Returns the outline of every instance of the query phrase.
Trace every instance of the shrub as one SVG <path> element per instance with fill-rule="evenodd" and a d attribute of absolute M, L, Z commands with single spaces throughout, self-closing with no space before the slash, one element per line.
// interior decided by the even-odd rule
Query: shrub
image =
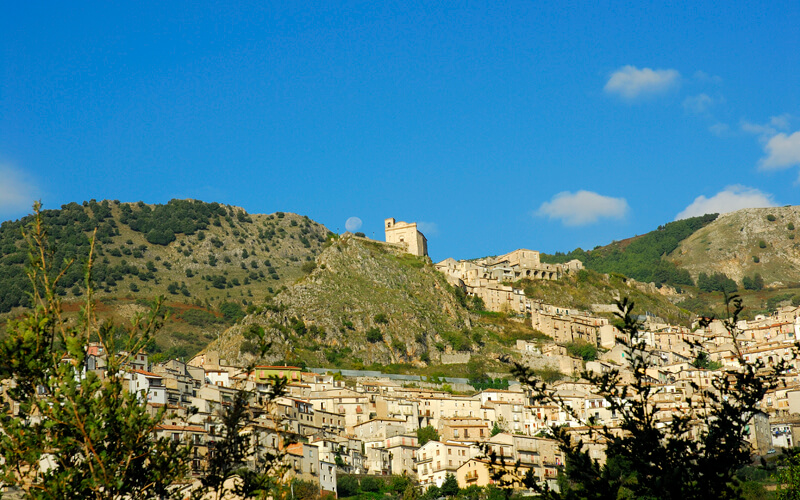
<path fill-rule="evenodd" d="M 388 317 L 383 313 L 379 313 L 374 316 L 374 319 L 375 323 L 383 324 L 387 324 L 388 322 Z"/>
<path fill-rule="evenodd" d="M 597 347 L 588 342 L 579 340 L 565 344 L 565 347 L 571 356 L 580 358 L 586 361 L 592 361 L 596 359 L 597 355 Z"/>
<path fill-rule="evenodd" d="M 366 340 L 371 343 L 379 342 L 383 340 L 383 334 L 378 328 L 372 327 L 366 331 Z"/>
<path fill-rule="evenodd" d="M 767 245 L 765 241 L 763 240 L 759 240 L 758 244 L 759 248 L 763 249 L 767 247 Z"/>
<path fill-rule="evenodd" d="M 244 312 L 240 304 L 233 302 L 226 302 L 228 301 L 220 303 L 219 307 L 219 311 L 227 321 L 234 322 L 244 317 Z"/>
<path fill-rule="evenodd" d="M 766 217 L 768 221 L 773 222 L 777 219 L 776 218 L 775 215 L 771 214 L 768 214 Z"/>
<path fill-rule="evenodd" d="M 710 276 L 705 273 L 700 273 L 697 282 L 697 286 L 703 291 L 708 292 L 721 291 L 729 294 L 737 291 L 737 284 L 723 273 L 715 273 Z"/>
<path fill-rule="evenodd" d="M 452 346 L 454 350 L 459 351 L 467 351 L 471 350 L 472 346 L 471 342 L 467 334 L 463 332 L 459 331 L 453 331 L 449 332 L 443 332 L 440 334 L 445 341 Z"/>
<path fill-rule="evenodd" d="M 359 486 L 358 481 L 355 477 L 348 475 L 338 475 L 337 480 L 337 493 L 340 498 L 347 497 L 355 496 L 359 491 Z"/>
<path fill-rule="evenodd" d="M 416 430 L 418 441 L 418 446 L 422 446 L 430 441 L 439 441 L 440 437 L 437 430 L 433 426 L 429 425 L 428 426 L 419 428 Z"/>
<path fill-rule="evenodd" d="M 760 262 L 760 258 L 758 256 L 754 255 L 752 257 L 754 263 L 758 263 Z"/>
<path fill-rule="evenodd" d="M 791 222 L 790 221 L 787 225 L 787 229 L 790 231 L 793 231 L 795 228 L 794 224 Z"/>
<path fill-rule="evenodd" d="M 194 326 L 204 326 L 215 323 L 219 320 L 213 313 L 200 309 L 188 309 L 181 313 L 180 317 L 186 322 Z"/>
<path fill-rule="evenodd" d="M 383 485 L 383 481 L 374 476 L 368 476 L 361 478 L 361 490 L 365 492 L 379 492 Z"/>
<path fill-rule="evenodd" d="M 762 290 L 764 286 L 764 282 L 763 279 L 759 273 L 756 273 L 752 278 L 745 276 L 742 281 L 743 287 L 747 290 Z"/>

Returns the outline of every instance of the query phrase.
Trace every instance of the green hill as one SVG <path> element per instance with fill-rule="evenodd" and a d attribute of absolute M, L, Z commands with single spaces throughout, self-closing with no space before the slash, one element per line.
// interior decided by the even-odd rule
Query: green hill
<path fill-rule="evenodd" d="M 162 205 L 93 200 L 82 204 L 71 203 L 56 210 L 44 210 L 41 215 L 49 233 L 54 262 L 75 261 L 58 283 L 57 291 L 70 309 L 70 303 L 82 299 L 84 269 L 93 232 L 97 227 L 93 278 L 101 313 L 125 319 L 145 310 L 145 304 L 157 296 L 165 295 L 172 317 L 154 348 L 183 355 L 189 355 L 203 347 L 237 319 L 254 303 L 259 304 L 305 274 L 328 237 L 329 230 L 307 217 L 280 212 L 268 215 L 252 215 L 237 207 L 191 200 L 174 200 Z M 20 220 L 4 222 L 0 227 L 0 299 L 0 312 L 8 316 L 28 304 L 29 281 L 23 269 L 28 257 L 22 230 L 34 219 L 29 216 Z"/>
<path fill-rule="evenodd" d="M 692 277 L 688 271 L 663 258 L 675 250 L 681 242 L 716 219 L 719 214 L 712 214 L 668 223 L 648 233 L 587 251 L 578 248 L 567 254 L 559 253 L 552 255 L 541 254 L 542 262 L 561 263 L 574 259 L 580 260 L 587 269 L 603 273 L 616 272 L 643 282 L 650 282 L 677 286 L 694 284 Z"/>

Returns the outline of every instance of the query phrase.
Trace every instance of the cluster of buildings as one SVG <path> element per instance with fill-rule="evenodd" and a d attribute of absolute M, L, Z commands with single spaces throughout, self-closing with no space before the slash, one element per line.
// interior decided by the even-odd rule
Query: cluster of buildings
<path fill-rule="evenodd" d="M 651 366 L 647 371 L 648 382 L 659 388 L 654 404 L 658 418 L 667 423 L 676 414 L 697 414 L 701 390 L 713 390 L 713 381 L 727 369 L 736 369 L 743 358 L 747 363 L 761 362 L 766 371 L 782 360 L 789 364 L 778 387 L 767 393 L 761 404 L 762 412 L 754 417 L 749 435 L 754 454 L 768 454 L 781 447 L 796 446 L 800 437 L 800 378 L 793 344 L 800 339 L 800 308 L 786 305 L 771 314 L 737 322 L 735 342 L 720 320 L 705 327 L 695 323 L 691 328 L 668 324 L 655 316 L 643 316 L 641 334 Z M 566 274 L 580 271 L 583 265 L 577 260 L 561 264 L 543 264 L 537 251 L 520 249 L 498 257 L 459 261 L 447 259 L 435 265 L 451 284 L 462 289 L 467 295 L 481 298 L 487 310 L 514 313 L 530 318 L 531 326 L 553 339 L 552 343 L 517 341 L 520 359 L 533 368 L 551 368 L 569 375 L 577 375 L 584 369 L 598 373 L 619 369 L 623 382 L 633 381 L 633 375 L 627 370 L 629 353 L 624 344 L 626 340 L 605 315 L 542 303 L 527 298 L 522 290 L 512 285 L 520 280 L 557 280 Z M 563 425 L 580 434 L 588 420 L 614 428 L 620 419 L 604 399 L 593 393 L 594 388 L 576 379 L 553 384 L 558 395 L 570 409 L 535 405 L 523 391 L 505 394 L 513 409 L 510 414 L 504 413 L 502 400 L 489 401 L 481 392 L 469 400 L 481 400 L 480 408 L 472 408 L 470 415 L 455 415 L 482 420 L 478 428 L 493 429 L 500 421 L 505 431 L 488 437 L 472 432 L 469 438 L 481 440 L 525 465 L 528 450 L 538 450 L 537 476 L 545 481 L 548 475 L 547 463 L 559 463 L 558 453 L 547 455 L 547 441 L 536 435 L 547 425 Z M 446 457 L 440 464 L 458 477 L 461 486 L 486 481 L 486 466 L 464 441 L 465 429 L 458 435 L 447 434 L 443 420 L 438 423 L 442 442 L 426 444 L 416 456 L 418 464 L 436 464 L 435 457 Z M 423 237 L 414 224 L 399 223 L 387 218 L 386 241 L 406 245 L 406 251 L 421 255 L 410 242 Z M 569 354 L 568 344 L 587 344 L 599 348 L 598 359 L 586 362 Z M 443 475 L 430 475 L 430 466 L 416 471 L 421 484 L 439 483 Z M 603 445 L 585 437 L 592 455 L 602 461 Z M 404 389 L 394 388 L 390 391 L 398 396 Z M 600 312 L 614 312 L 597 305 Z"/>
<path fill-rule="evenodd" d="M 247 428 L 257 432 L 261 454 L 281 452 L 288 475 L 318 484 L 321 492 L 336 492 L 337 474 L 406 475 L 416 479 L 421 486 L 441 485 L 448 474 L 454 474 L 462 486 L 490 484 L 489 469 L 480 445 L 486 445 L 510 463 L 518 461 L 540 480 L 554 483 L 558 469 L 565 461 L 555 441 L 544 437 L 542 432 L 560 415 L 556 407 L 530 404 L 530 398 L 518 384 L 511 390 L 486 390 L 470 396 L 452 394 L 435 388 L 405 387 L 387 379 L 363 378 L 346 382 L 339 376 L 309 372 L 290 366 L 258 366 L 250 372 L 222 363 L 212 351 L 185 363 L 175 360 L 150 365 L 145 354 L 136 354 L 126 372 L 126 383 L 130 391 L 138 394 L 154 413 L 166 405 L 168 417 L 158 429 L 158 435 L 193 443 L 192 473 L 203 475 L 206 458 L 212 453 L 220 431 L 219 411 L 232 402 L 238 389 L 252 390 L 257 395 L 251 401 L 253 417 Z M 269 398 L 273 377 L 285 377 L 288 381 L 286 393 L 277 399 Z M 439 437 L 420 444 L 417 430 L 428 427 L 434 430 Z M 103 352 L 93 345 L 94 367 L 102 367 Z"/>
<path fill-rule="evenodd" d="M 519 249 L 504 255 L 480 259 L 457 261 L 451 257 L 434 265 L 444 275 L 451 284 L 462 289 L 469 296 L 476 296 L 482 299 L 487 310 L 493 311 L 522 313 L 531 312 L 534 304 L 525 295 L 522 289 L 516 288 L 511 284 L 523 279 L 536 280 L 557 280 L 567 273 L 579 271 L 583 264 L 578 260 L 573 260 L 564 264 L 548 264 L 540 262 L 540 252 L 531 250 Z"/>
<path fill-rule="evenodd" d="M 158 432 L 175 439 L 190 440 L 195 449 L 194 472 L 202 475 L 205 457 L 212 452 L 219 429 L 218 411 L 232 401 L 238 388 L 254 390 L 252 430 L 257 430 L 263 450 L 282 451 L 289 475 L 317 484 L 322 492 L 336 492 L 337 474 L 404 475 L 415 478 L 420 486 L 441 485 L 449 473 L 456 477 L 461 487 L 493 484 L 485 451 L 490 450 L 510 464 L 519 462 L 522 474 L 529 469 L 537 479 L 557 487 L 555 479 L 565 460 L 555 441 L 546 437 L 550 425 L 564 426 L 586 442 L 591 458 L 604 461 L 604 442 L 588 434 L 587 422 L 618 429 L 620 417 L 591 385 L 575 377 L 551 384 L 564 406 L 538 403 L 523 385 L 511 385 L 509 390 L 485 390 L 468 396 L 441 391 L 433 384 L 401 384 L 388 379 L 362 377 L 345 381 L 338 375 L 307 372 L 292 366 L 258 366 L 251 373 L 224 363 L 211 351 L 184 363 L 176 360 L 150 365 L 145 354 L 135 356 L 128 371 L 129 390 L 140 394 L 154 410 L 166 405 L 175 419 L 165 421 Z M 657 417 L 667 423 L 676 413 L 693 413 L 701 404 L 699 390 L 711 388 L 713 379 L 725 368 L 735 368 L 738 357 L 729 333 L 717 321 L 706 327 L 687 328 L 668 325 L 646 317 L 641 331 L 652 365 L 647 371 L 648 382 L 661 388 L 652 403 Z M 763 412 L 753 419 L 750 438 L 754 453 L 767 454 L 778 448 L 794 446 L 800 438 L 800 377 L 792 352 L 793 343 L 800 333 L 800 308 L 784 307 L 772 315 L 739 322 L 738 342 L 745 361 L 761 360 L 767 368 L 782 359 L 791 363 L 780 386 L 767 394 L 762 404 Z M 599 373 L 614 369 L 621 371 L 623 383 L 632 381 L 619 331 L 600 317 L 559 308 L 546 308 L 531 320 L 550 325 L 548 331 L 561 342 L 579 339 L 603 348 L 597 360 L 585 362 L 570 355 L 562 344 L 518 341 L 519 358 L 535 367 L 543 361 L 570 375 L 585 369 Z M 286 394 L 274 400 L 268 398 L 273 376 L 284 377 L 289 381 Z M 431 427 L 439 437 L 420 444 L 418 430 Z M 708 365 L 696 367 L 698 348 L 706 354 Z M 572 332 L 570 337 L 559 337 L 555 330 Z"/>

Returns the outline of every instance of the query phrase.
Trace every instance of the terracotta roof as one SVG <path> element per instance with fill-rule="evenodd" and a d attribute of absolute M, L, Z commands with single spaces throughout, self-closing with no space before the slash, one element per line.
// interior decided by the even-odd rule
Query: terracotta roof
<path fill-rule="evenodd" d="M 156 427 L 157 430 L 173 430 L 177 431 L 200 432 L 207 432 L 203 427 L 197 426 L 176 425 L 170 424 L 163 424 Z"/>
<path fill-rule="evenodd" d="M 289 445 L 288 446 L 286 450 L 288 454 L 297 455 L 303 456 L 303 444 L 301 443 L 293 443 Z"/>

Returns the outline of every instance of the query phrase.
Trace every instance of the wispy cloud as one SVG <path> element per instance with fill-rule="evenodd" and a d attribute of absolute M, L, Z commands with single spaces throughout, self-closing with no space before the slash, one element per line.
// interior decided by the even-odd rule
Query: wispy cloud
<path fill-rule="evenodd" d="M 680 73 L 674 69 L 656 69 L 644 68 L 640 69 L 633 66 L 627 65 L 612 73 L 604 88 L 605 93 L 616 95 L 628 100 L 634 100 L 640 97 L 663 93 L 677 87 L 680 83 Z"/>
<path fill-rule="evenodd" d="M 429 222 L 421 221 L 417 222 L 417 226 L 418 230 L 427 236 L 434 236 L 438 235 L 439 231 L 438 224 L 434 222 Z"/>
<path fill-rule="evenodd" d="M 717 122 L 709 127 L 709 131 L 713 134 L 719 137 L 724 137 L 730 135 L 731 132 L 730 127 L 727 123 Z"/>
<path fill-rule="evenodd" d="M 686 112 L 698 115 L 703 115 L 712 118 L 710 111 L 716 105 L 724 103 L 725 99 L 721 96 L 713 97 L 705 93 L 702 93 L 697 95 L 686 97 L 682 104 L 683 107 Z"/>
<path fill-rule="evenodd" d="M 30 210 L 34 201 L 39 197 L 39 191 L 35 184 L 21 171 L 5 164 L 0 164 L 0 215 L 5 215 L 16 214 L 23 211 Z"/>
<path fill-rule="evenodd" d="M 703 71 L 699 70 L 694 73 L 693 77 L 697 81 L 703 83 L 707 83 L 718 84 L 722 83 L 722 78 L 718 76 L 709 74 Z"/>
<path fill-rule="evenodd" d="M 771 117 L 768 122 L 761 124 L 748 121 L 743 119 L 740 123 L 740 127 L 742 131 L 759 136 L 766 143 L 770 137 L 775 135 L 780 131 L 788 131 L 792 117 L 791 115 L 786 113 L 781 115 Z"/>
<path fill-rule="evenodd" d="M 555 195 L 551 201 L 542 203 L 535 215 L 537 215 L 559 220 L 566 226 L 580 226 L 594 223 L 603 218 L 621 219 L 626 215 L 629 209 L 627 201 L 623 198 L 616 198 L 602 195 L 589 191 L 581 190 L 574 193 L 570 192 L 562 192 Z"/>
<path fill-rule="evenodd" d="M 685 111 L 697 114 L 701 114 L 706 112 L 714 103 L 714 99 L 704 93 L 698 95 L 685 98 L 682 104 Z"/>
<path fill-rule="evenodd" d="M 674 219 L 677 220 L 714 213 L 724 213 L 731 212 L 745 208 L 759 208 L 776 206 L 771 194 L 765 193 L 757 189 L 739 185 L 733 185 L 727 187 L 722 191 L 709 198 L 702 195 L 697 197 L 689 206 L 678 214 Z"/>

